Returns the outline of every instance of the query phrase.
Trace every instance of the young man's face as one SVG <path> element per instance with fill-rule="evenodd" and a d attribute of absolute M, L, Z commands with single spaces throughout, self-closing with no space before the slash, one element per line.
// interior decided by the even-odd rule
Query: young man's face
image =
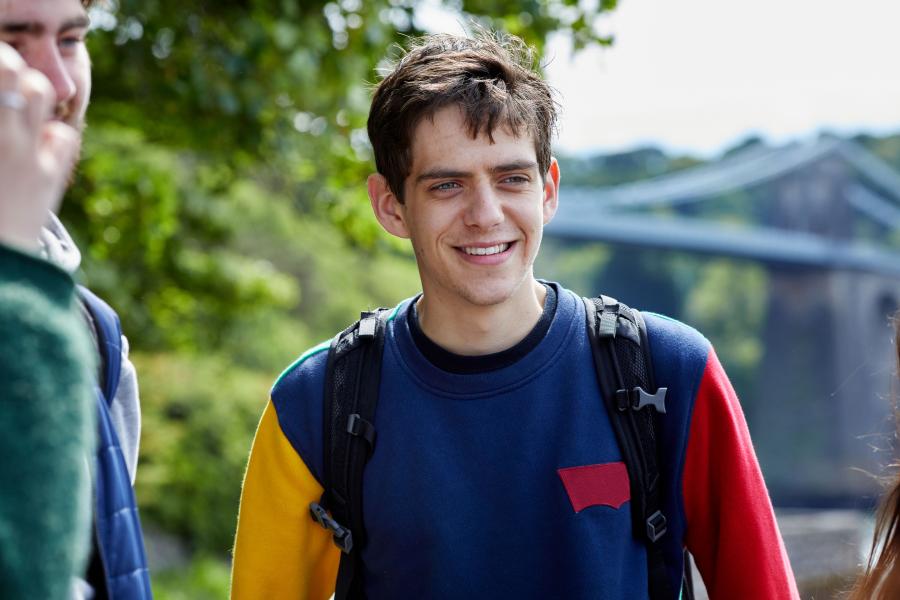
<path fill-rule="evenodd" d="M 450 106 L 436 113 L 433 120 L 424 118 L 413 134 L 411 173 L 405 181 L 405 202 L 402 206 L 388 193 L 397 217 L 392 221 L 379 218 L 390 233 L 411 239 L 426 298 L 482 306 L 495 305 L 532 290 L 525 284 L 533 281 L 533 263 L 541 243 L 543 227 L 553 216 L 557 205 L 558 167 L 554 160 L 548 175 L 539 172 L 533 140 L 530 135 L 516 136 L 501 127 L 493 132 L 494 144 L 483 133 L 473 140 L 458 107 Z"/>
<path fill-rule="evenodd" d="M 90 61 L 84 42 L 89 23 L 87 15 L 79 0 L 0 0 L 0 40 L 15 48 L 30 67 L 43 73 L 50 82 L 56 94 L 56 118 L 79 130 L 83 128 L 91 87 Z"/>

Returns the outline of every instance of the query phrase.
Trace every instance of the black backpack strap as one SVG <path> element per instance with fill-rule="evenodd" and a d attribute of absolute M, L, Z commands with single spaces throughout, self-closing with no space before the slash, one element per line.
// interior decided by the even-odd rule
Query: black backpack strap
<path fill-rule="evenodd" d="M 327 361 L 323 402 L 324 447 L 323 480 L 324 492 L 321 501 L 310 505 L 311 517 L 332 533 L 335 543 L 342 551 L 336 586 L 335 600 L 364 597 L 362 579 L 361 549 L 367 543 L 363 520 L 362 489 L 364 468 L 374 449 L 376 438 L 374 419 L 379 390 L 386 323 L 390 312 L 387 308 L 375 311 L 362 313 L 360 320 L 336 336 L 332 342 Z"/>
<path fill-rule="evenodd" d="M 648 560 L 649 599 L 654 600 L 671 600 L 676 598 L 666 565 L 660 541 L 667 531 L 667 520 L 662 510 L 661 483 L 656 432 L 659 415 L 665 413 L 666 388 L 656 388 L 644 321 L 640 313 L 607 296 L 584 300 L 587 316 L 587 326 L 597 377 L 611 423 L 621 450 L 630 480 L 632 527 L 634 538 L 645 542 Z"/>

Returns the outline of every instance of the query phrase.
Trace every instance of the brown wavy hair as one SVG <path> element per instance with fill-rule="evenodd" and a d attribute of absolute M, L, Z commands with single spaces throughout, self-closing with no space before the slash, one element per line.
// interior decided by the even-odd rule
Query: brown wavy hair
<path fill-rule="evenodd" d="M 875 524 L 875 531 L 869 556 L 864 572 L 858 578 L 848 600 L 900 600 L 900 463 L 895 463 L 893 467 L 897 473 L 896 477 L 882 500 L 877 513 Z M 900 369 L 900 312 L 895 317 L 895 347 L 898 353 L 898 369 Z M 900 406 L 895 396 L 895 420 L 900 414 Z"/>
<path fill-rule="evenodd" d="M 519 37 L 478 29 L 472 37 L 441 34 L 426 36 L 414 41 L 408 51 L 376 88 L 368 119 L 368 133 L 374 152 L 377 171 L 386 178 L 398 201 L 403 202 L 403 188 L 412 166 L 411 146 L 414 130 L 423 118 L 430 118 L 444 107 L 456 105 L 462 110 L 470 134 L 475 139 L 482 131 L 493 142 L 492 133 L 500 126 L 517 135 L 530 134 L 534 142 L 539 171 L 543 177 L 549 168 L 551 157 L 551 138 L 556 129 L 557 107 L 552 90 L 538 73 L 534 52 Z"/>

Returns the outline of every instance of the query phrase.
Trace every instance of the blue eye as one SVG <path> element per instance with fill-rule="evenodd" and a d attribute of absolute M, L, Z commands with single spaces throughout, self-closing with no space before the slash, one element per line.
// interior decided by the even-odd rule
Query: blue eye
<path fill-rule="evenodd" d="M 505 178 L 501 181 L 504 183 L 526 183 L 529 181 L 527 177 L 519 175 L 514 175 Z"/>
<path fill-rule="evenodd" d="M 446 182 L 435 185 L 430 189 L 437 191 L 441 191 L 459 188 L 461 186 L 456 182 Z"/>

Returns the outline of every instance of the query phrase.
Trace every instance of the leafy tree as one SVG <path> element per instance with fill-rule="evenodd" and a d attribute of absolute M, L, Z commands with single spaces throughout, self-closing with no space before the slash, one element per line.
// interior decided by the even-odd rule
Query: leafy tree
<path fill-rule="evenodd" d="M 683 318 L 710 338 L 737 391 L 744 402 L 751 402 L 756 396 L 755 384 L 763 351 L 763 329 L 766 313 L 769 290 L 768 273 L 765 267 L 757 263 L 724 259 L 714 259 L 703 262 L 695 282 L 687 293 Z"/>

